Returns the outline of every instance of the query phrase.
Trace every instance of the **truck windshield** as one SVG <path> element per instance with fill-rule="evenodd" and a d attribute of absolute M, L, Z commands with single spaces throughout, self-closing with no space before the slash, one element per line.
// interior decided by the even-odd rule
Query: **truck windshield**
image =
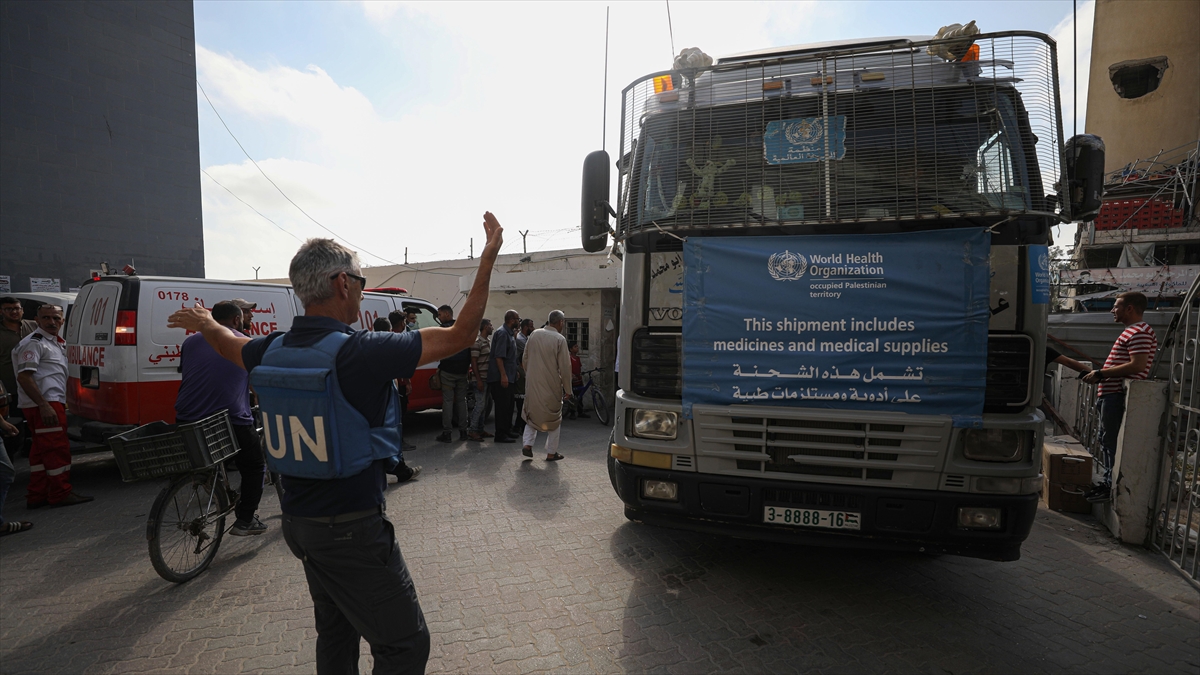
<path fill-rule="evenodd" d="M 847 222 L 882 219 L 968 215 L 1028 210 L 1040 205 L 1041 190 L 1035 162 L 1025 160 L 1035 143 L 1013 89 L 985 87 L 958 87 L 925 90 L 873 91 L 829 95 L 823 115 L 820 96 L 779 98 L 739 105 L 663 112 L 647 117 L 639 140 L 633 179 L 629 187 L 627 223 L 697 227 L 796 221 Z"/>

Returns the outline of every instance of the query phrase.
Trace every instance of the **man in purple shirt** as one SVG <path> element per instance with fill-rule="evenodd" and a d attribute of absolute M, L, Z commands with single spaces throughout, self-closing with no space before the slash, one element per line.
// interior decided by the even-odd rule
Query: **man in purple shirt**
<path fill-rule="evenodd" d="M 202 334 L 196 333 L 183 341 L 181 361 L 182 380 L 175 407 L 177 423 L 195 422 L 227 409 L 240 449 L 234 460 L 241 476 L 240 496 L 235 509 L 236 520 L 230 531 L 233 536 L 260 535 L 268 529 L 255 515 L 262 495 L 265 463 L 249 400 L 249 383 L 247 371 L 224 358 L 211 347 Z M 212 319 L 241 336 L 242 311 L 233 301 L 222 301 L 212 307 Z"/>

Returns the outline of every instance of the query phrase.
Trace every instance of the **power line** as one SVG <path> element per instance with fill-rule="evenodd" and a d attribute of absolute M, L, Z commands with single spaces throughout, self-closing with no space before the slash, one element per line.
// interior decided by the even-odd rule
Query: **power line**
<path fill-rule="evenodd" d="M 202 167 L 201 171 L 215 183 L 240 202 L 247 206 L 247 207 L 282 231 L 298 241 L 298 242 L 303 243 L 301 239 L 278 224 L 260 212 L 251 205 L 243 200 L 209 174 Z"/>
<path fill-rule="evenodd" d="M 322 224 L 306 212 L 289 197 L 276 185 L 249 154 L 242 145 L 236 136 L 225 122 L 217 110 L 200 83 L 197 80 L 197 85 L 200 89 L 206 100 L 231 137 L 239 147 L 247 158 L 251 161 L 258 170 L 285 199 L 303 213 L 307 217 L 320 227 L 338 239 L 340 239 L 352 248 L 353 248 L 392 265 L 396 265 L 410 269 L 414 271 L 429 274 L 451 276 L 459 277 L 459 275 L 423 270 L 403 263 L 399 263 L 378 255 L 362 247 L 357 246 L 348 240 L 334 232 Z M 270 222 L 274 224 L 274 220 Z M 230 194 L 234 194 L 231 191 Z M 211 175 L 208 177 L 212 178 Z M 240 201 L 243 201 L 239 198 Z"/>
<path fill-rule="evenodd" d="M 245 155 L 273 187 L 290 203 L 294 206 L 310 220 L 335 237 L 341 240 L 353 248 L 390 264 L 400 264 L 376 254 L 362 247 L 355 245 L 339 235 L 315 219 L 289 197 L 282 190 L 261 168 L 258 164 L 249 154 L 223 119 L 201 85 L 197 80 L 197 85 L 226 130 Z"/>
<path fill-rule="evenodd" d="M 669 4 L 669 0 L 665 0 L 668 19 L 668 23 L 670 35 L 671 49 L 671 55 L 672 61 L 676 55 L 674 47 L 673 32 L 673 28 L 670 11 Z"/>

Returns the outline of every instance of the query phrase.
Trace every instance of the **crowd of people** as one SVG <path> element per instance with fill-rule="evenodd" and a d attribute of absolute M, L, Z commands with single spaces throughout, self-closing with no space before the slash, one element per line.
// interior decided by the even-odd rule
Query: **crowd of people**
<path fill-rule="evenodd" d="M 490 438 L 502 444 L 522 442 L 522 455 L 530 458 L 538 431 L 547 433 L 547 462 L 565 458 L 558 451 L 558 433 L 563 414 L 588 417 L 572 394 L 582 383 L 582 366 L 577 343 L 568 344 L 565 335 L 565 314 L 557 309 L 549 312 L 545 323 L 539 331 L 532 319 L 521 317 L 516 310 L 508 310 L 499 329 L 486 317 L 479 321 L 479 329 L 473 345 L 439 361 L 432 386 L 442 394 L 442 431 L 435 439 L 442 443 L 461 441 L 482 442 Z M 388 317 L 374 319 L 373 330 L 377 332 L 400 332 L 417 331 L 415 317 L 394 312 Z M 440 327 L 449 328 L 456 324 L 453 307 L 444 304 L 436 310 Z M 401 393 L 411 393 L 411 378 L 396 381 Z M 484 427 L 494 408 L 495 414 L 494 433 Z"/>

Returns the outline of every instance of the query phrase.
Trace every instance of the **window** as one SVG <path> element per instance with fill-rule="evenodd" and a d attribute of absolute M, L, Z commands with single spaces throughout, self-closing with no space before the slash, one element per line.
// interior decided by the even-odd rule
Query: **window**
<path fill-rule="evenodd" d="M 1024 205 L 1020 196 L 1008 194 L 1015 188 L 1014 172 L 1008 145 L 1003 131 L 997 131 L 982 144 L 977 152 L 977 192 L 988 199 L 992 206 L 1021 209 Z"/>
<path fill-rule="evenodd" d="M 437 316 L 436 311 L 423 305 L 404 303 L 404 311 L 411 311 L 416 313 L 416 316 L 418 329 L 441 326 L 437 320 Z"/>
<path fill-rule="evenodd" d="M 982 145 L 978 152 L 978 166 L 980 170 L 977 175 L 978 181 L 977 188 L 979 193 L 1003 192 L 1011 183 L 1011 167 L 1001 133 L 997 132 Z"/>
<path fill-rule="evenodd" d="M 1110 78 L 1116 91 L 1120 97 L 1127 99 L 1139 98 L 1156 90 L 1161 82 L 1164 72 L 1169 64 L 1165 56 L 1131 61 L 1126 61 L 1110 66 L 1109 71 Z"/>
<path fill-rule="evenodd" d="M 566 319 L 566 336 L 568 343 L 578 342 L 580 353 L 585 355 L 589 350 L 589 320 L 585 319 Z"/>
<path fill-rule="evenodd" d="M 1106 248 L 1089 248 L 1084 250 L 1084 257 L 1085 267 L 1091 269 L 1099 269 L 1117 267 L 1122 251 L 1122 247 L 1110 247 Z"/>

